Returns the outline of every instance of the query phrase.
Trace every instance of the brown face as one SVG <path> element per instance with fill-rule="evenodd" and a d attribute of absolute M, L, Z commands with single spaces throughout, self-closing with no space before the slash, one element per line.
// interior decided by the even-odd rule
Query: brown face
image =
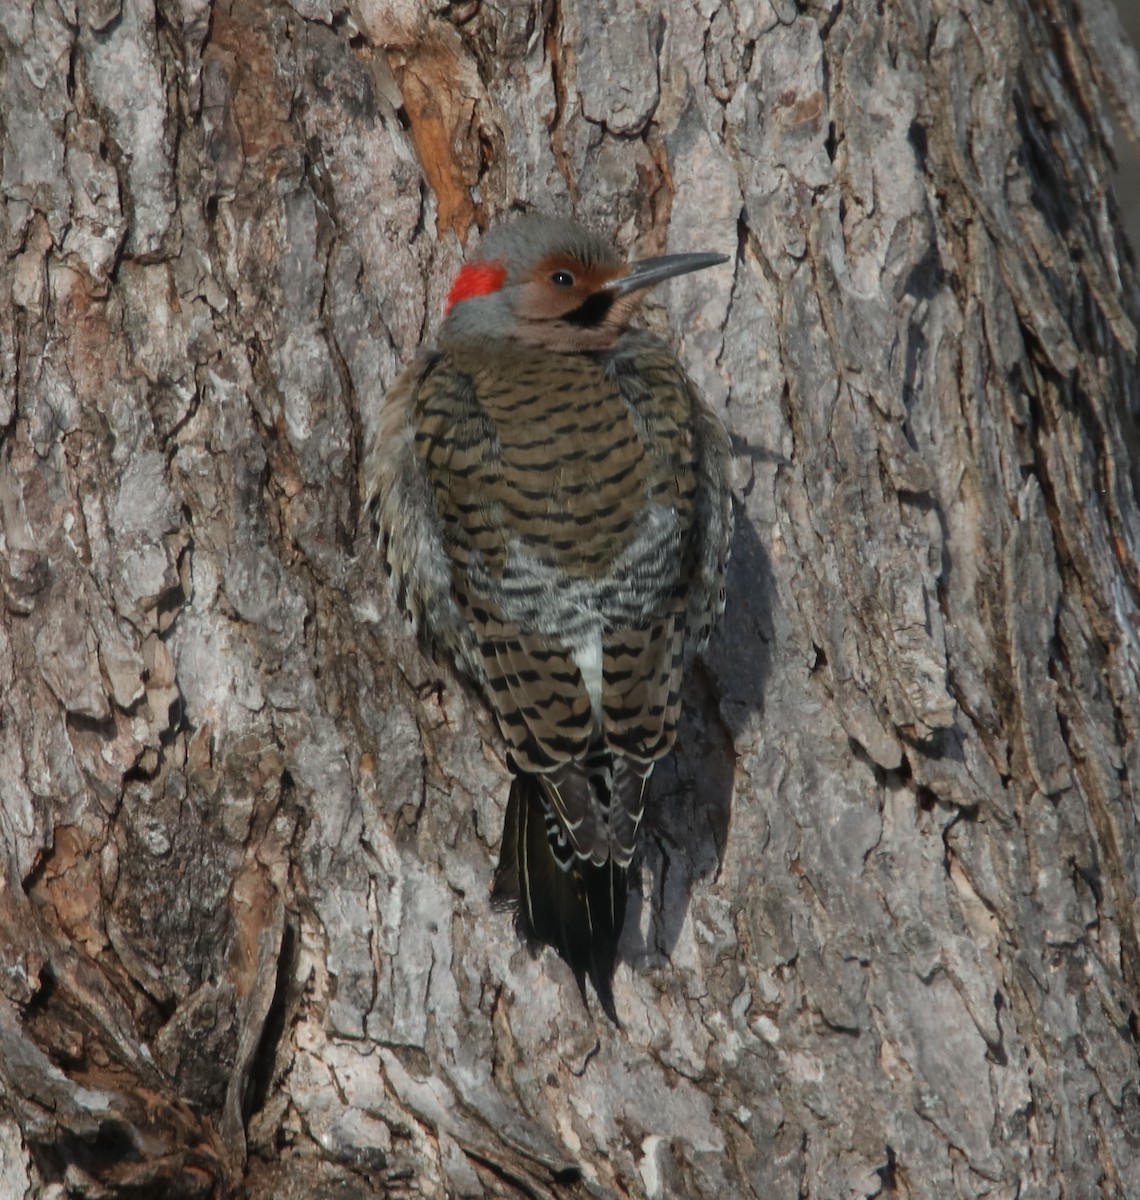
<path fill-rule="evenodd" d="M 624 265 L 590 266 L 564 254 L 554 253 L 539 260 L 519 289 L 519 297 L 515 307 L 524 335 L 559 349 L 598 349 L 612 346 L 625 326 L 637 300 L 631 295 L 619 298 L 606 288 L 607 284 L 627 273 Z"/>

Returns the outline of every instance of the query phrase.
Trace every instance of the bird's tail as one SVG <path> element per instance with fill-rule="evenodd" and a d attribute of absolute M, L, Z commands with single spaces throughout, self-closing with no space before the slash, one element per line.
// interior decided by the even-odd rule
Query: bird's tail
<path fill-rule="evenodd" d="M 500 855 L 492 891 L 495 901 L 516 907 L 516 926 L 529 944 L 543 943 L 553 946 L 572 969 L 585 998 L 585 978 L 588 974 L 602 1007 L 609 1018 L 618 1024 L 611 985 L 626 907 L 628 870 L 609 857 L 600 865 L 575 854 L 546 795 L 542 778 L 522 771 L 512 781 Z"/>

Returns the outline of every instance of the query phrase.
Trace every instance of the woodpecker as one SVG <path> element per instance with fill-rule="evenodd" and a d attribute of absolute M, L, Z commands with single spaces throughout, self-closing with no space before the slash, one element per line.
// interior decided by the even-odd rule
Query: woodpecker
<path fill-rule="evenodd" d="M 517 929 L 531 947 L 549 943 L 569 964 L 585 999 L 585 976 L 615 1024 L 612 978 L 626 907 L 627 881 L 651 770 L 676 740 L 684 663 L 705 643 L 725 604 L 725 579 L 733 527 L 728 436 L 667 344 L 629 324 L 646 289 L 667 279 L 728 261 L 718 254 L 678 254 L 626 263 L 606 239 L 570 221 L 532 214 L 493 229 L 453 281 L 435 346 L 425 346 L 388 391 L 365 456 L 365 491 L 400 603 L 432 651 L 448 661 L 485 698 L 505 742 L 512 780 L 492 900 L 515 908 Z"/>

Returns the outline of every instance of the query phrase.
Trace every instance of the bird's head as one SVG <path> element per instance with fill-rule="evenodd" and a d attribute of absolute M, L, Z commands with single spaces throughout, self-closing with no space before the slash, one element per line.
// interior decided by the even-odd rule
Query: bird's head
<path fill-rule="evenodd" d="M 446 302 L 446 318 L 440 332 L 440 344 L 505 339 L 562 351 L 604 350 L 612 347 L 626 328 L 646 288 L 672 277 L 727 261 L 726 256 L 714 254 L 679 254 L 626 263 L 605 239 L 570 221 L 530 214 L 495 229 L 483 239 L 476 257 L 462 268 L 454 280 Z"/>

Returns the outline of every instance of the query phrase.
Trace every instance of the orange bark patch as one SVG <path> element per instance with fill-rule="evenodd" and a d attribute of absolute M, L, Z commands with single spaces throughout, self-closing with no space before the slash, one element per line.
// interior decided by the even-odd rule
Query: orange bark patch
<path fill-rule="evenodd" d="M 54 833 L 54 846 L 45 858 L 39 876 L 31 890 L 34 899 L 51 910 L 56 925 L 74 942 L 80 945 L 91 957 L 97 957 L 108 943 L 103 928 L 98 850 L 84 831 L 74 826 L 59 826 Z"/>
<path fill-rule="evenodd" d="M 262 935 L 273 926 L 276 917 L 277 895 L 270 881 L 253 864 L 247 864 L 235 878 L 229 897 L 229 905 L 234 917 L 235 936 L 229 952 L 229 977 L 239 997 L 244 998 L 256 985 L 262 964 Z"/>
<path fill-rule="evenodd" d="M 824 109 L 824 98 L 822 92 L 817 91 L 795 104 L 791 107 L 788 124 L 795 126 L 818 121 Z"/>
<path fill-rule="evenodd" d="M 476 109 L 484 94 L 474 66 L 454 29 L 430 34 L 414 51 L 392 55 L 392 64 L 399 86 L 411 134 L 426 179 L 438 199 L 437 236 L 450 227 L 464 243 L 477 214 L 470 190 L 479 182 L 482 160 Z"/>

